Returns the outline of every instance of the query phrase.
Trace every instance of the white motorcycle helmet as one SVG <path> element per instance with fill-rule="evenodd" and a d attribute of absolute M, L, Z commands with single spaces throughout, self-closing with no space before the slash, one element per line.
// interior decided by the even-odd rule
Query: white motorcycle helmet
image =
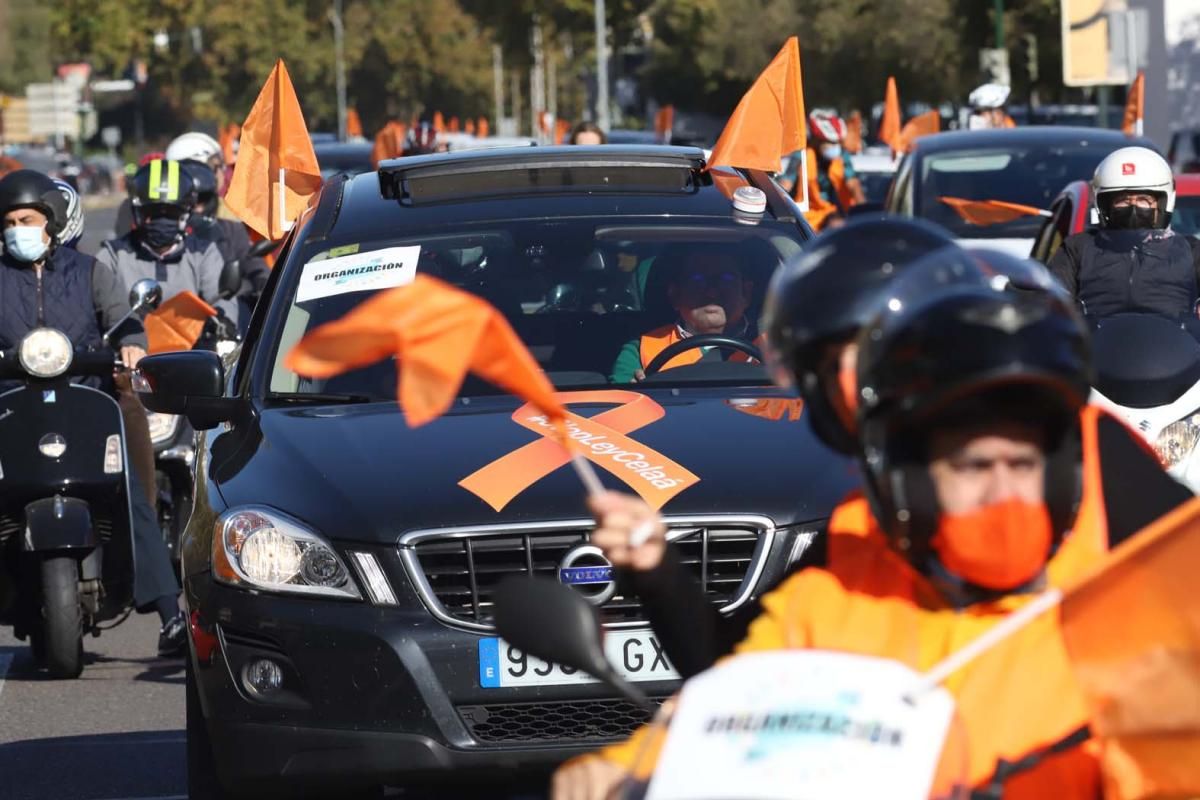
<path fill-rule="evenodd" d="M 224 163 L 223 152 L 221 146 L 217 140 L 210 136 L 201 132 L 188 132 L 174 139 L 167 147 L 165 153 L 165 159 L 173 161 L 195 160 L 209 165 L 214 157 L 222 164 Z"/>
<path fill-rule="evenodd" d="M 988 83 L 978 87 L 970 93 L 968 101 L 973 110 L 981 111 L 1003 108 L 1007 102 L 1011 92 L 1010 87 L 996 83 Z"/>
<path fill-rule="evenodd" d="M 1110 227 L 1110 215 L 1111 201 L 1115 194 L 1123 192 L 1140 192 L 1152 194 L 1161 197 L 1156 218 L 1151 228 L 1166 228 L 1169 224 L 1175 205 L 1176 194 L 1174 177 L 1166 160 L 1156 152 L 1148 148 L 1134 146 L 1119 149 L 1107 156 L 1097 167 L 1092 180 L 1092 189 L 1098 221 L 1106 227 Z"/>

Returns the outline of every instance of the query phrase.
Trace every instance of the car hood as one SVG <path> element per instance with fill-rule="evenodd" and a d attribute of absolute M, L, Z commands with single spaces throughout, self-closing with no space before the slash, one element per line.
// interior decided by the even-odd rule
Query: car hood
<path fill-rule="evenodd" d="M 544 467 L 508 461 L 493 469 L 492 479 L 517 493 L 498 509 L 458 484 L 466 477 L 543 437 L 513 420 L 520 402 L 506 396 L 461 400 L 450 413 L 424 427 L 409 429 L 395 403 L 271 408 L 211 439 L 205 468 L 228 506 L 261 504 L 280 509 L 336 539 L 390 542 L 406 531 L 453 526 L 586 518 L 583 486 L 569 465 Z M 767 515 L 779 525 L 824 518 L 858 481 L 852 463 L 821 445 L 802 416 L 793 419 L 794 401 L 753 390 L 733 396 L 727 391 L 655 390 L 644 394 L 622 393 L 620 402 L 571 404 L 570 409 L 584 418 L 620 407 L 634 398 L 661 409 L 662 415 L 625 433 L 645 453 L 650 468 L 673 461 L 700 479 L 666 502 L 665 514 L 757 513 Z M 630 492 L 629 484 L 598 468 L 606 487 Z"/>

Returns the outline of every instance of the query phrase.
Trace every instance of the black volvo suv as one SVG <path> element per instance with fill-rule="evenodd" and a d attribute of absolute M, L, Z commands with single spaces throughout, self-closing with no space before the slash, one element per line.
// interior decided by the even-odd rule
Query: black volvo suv
<path fill-rule="evenodd" d="M 196 351 L 146 358 L 136 381 L 148 408 L 186 415 L 198 431 L 194 509 L 183 540 L 182 571 L 191 626 L 187 687 L 189 779 L 193 796 L 262 795 L 325 787 L 342 795 L 357 788 L 448 781 L 505 768 L 543 768 L 628 733 L 644 716 L 583 675 L 527 656 L 495 637 L 491 595 L 504 575 L 552 575 L 589 596 L 608 628 L 606 648 L 624 673 L 657 698 L 676 689 L 677 676 L 644 622 L 637 598 L 620 594 L 610 566 L 588 542 L 591 526 L 577 479 L 518 400 L 469 378 L 447 415 L 417 430 L 408 428 L 396 403 L 396 366 L 392 359 L 327 380 L 304 379 L 284 366 L 286 353 L 305 333 L 421 271 L 478 294 L 503 311 L 578 419 L 579 436 L 610 488 L 642 492 L 662 505 L 674 542 L 716 606 L 732 611 L 770 586 L 793 564 L 854 480 L 850 466 L 818 444 L 802 421 L 798 402 L 773 387 L 759 362 L 755 327 L 769 275 L 812 236 L 796 207 L 765 173 L 705 169 L 704 152 L 691 148 L 612 146 L 481 151 L 395 160 L 373 173 L 331 178 L 289 234 L 237 360 L 228 371 L 214 354 Z M 618 384 L 612 376 L 622 350 L 648 332 L 670 333 L 676 320 L 666 260 L 681 249 L 735 251 L 750 299 L 743 326 L 697 355 Z M 696 349 L 685 337 L 668 356 Z"/>

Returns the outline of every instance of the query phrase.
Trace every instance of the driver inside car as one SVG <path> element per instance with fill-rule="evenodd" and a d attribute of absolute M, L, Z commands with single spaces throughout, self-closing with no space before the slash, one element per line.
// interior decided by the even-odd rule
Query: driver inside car
<path fill-rule="evenodd" d="M 657 257 L 652 269 L 666 271 L 666 297 L 676 316 L 674 321 L 655 328 L 624 344 L 614 364 L 610 378 L 613 383 L 629 383 L 645 380 L 646 367 L 669 346 L 699 335 L 724 335 L 760 347 L 760 334 L 745 315 L 752 298 L 753 284 L 744 274 L 741 254 L 734 246 L 696 243 L 670 247 Z M 665 369 L 693 364 L 702 361 L 749 361 L 751 356 L 739 350 L 714 346 L 687 349 L 670 359 L 660 368 Z"/>

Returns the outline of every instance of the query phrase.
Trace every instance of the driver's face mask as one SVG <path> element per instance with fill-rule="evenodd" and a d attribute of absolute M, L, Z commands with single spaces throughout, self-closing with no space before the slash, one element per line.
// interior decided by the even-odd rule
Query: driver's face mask
<path fill-rule="evenodd" d="M 14 258 L 22 262 L 35 263 L 41 260 L 45 255 L 49 247 L 44 225 L 17 225 L 5 229 L 4 234 L 5 250 Z"/>

